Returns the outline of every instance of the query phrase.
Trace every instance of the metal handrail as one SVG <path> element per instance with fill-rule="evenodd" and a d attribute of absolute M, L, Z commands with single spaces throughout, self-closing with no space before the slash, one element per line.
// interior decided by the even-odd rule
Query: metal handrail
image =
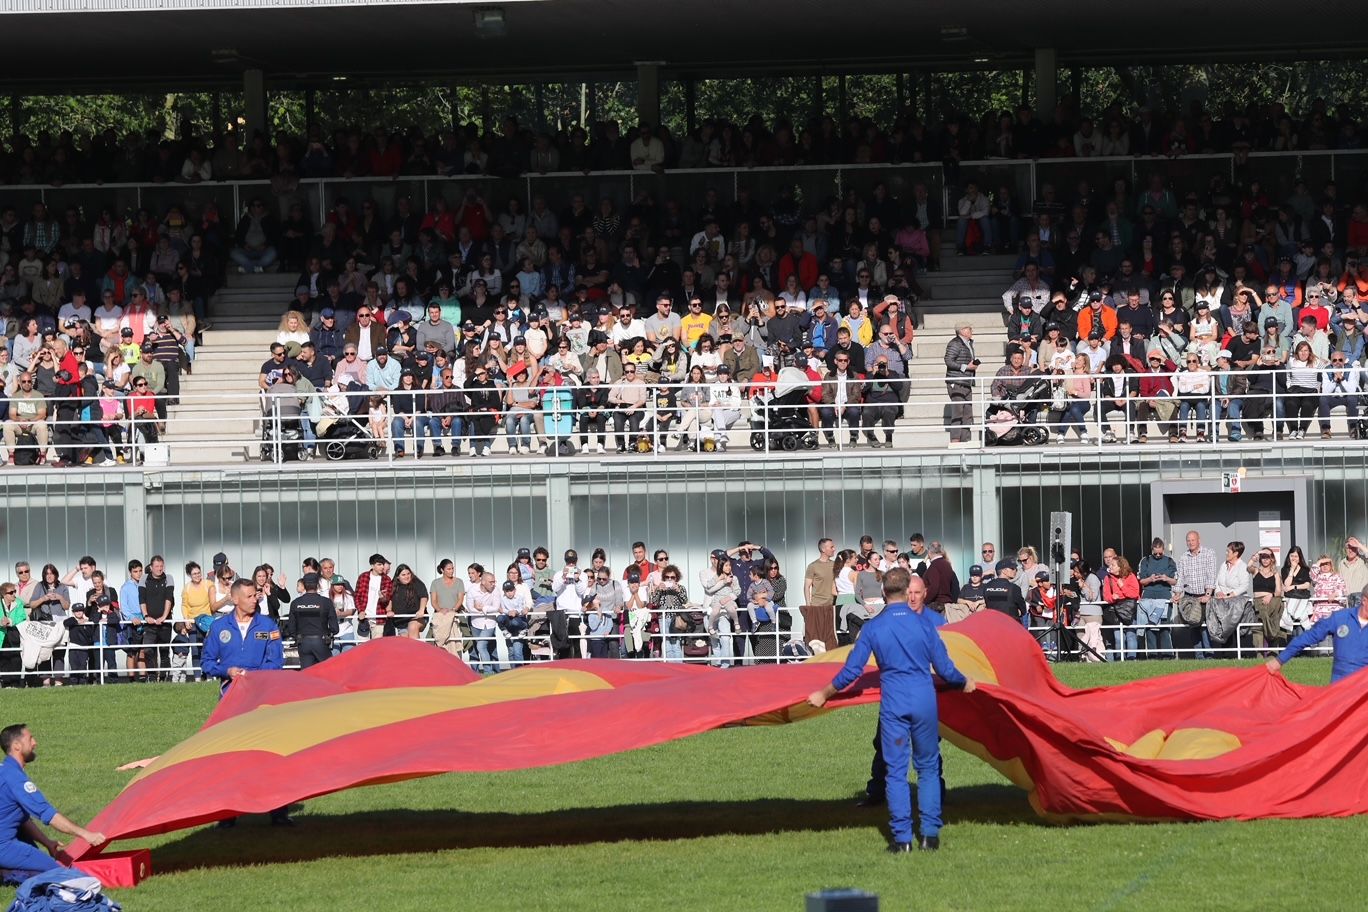
<path fill-rule="evenodd" d="M 287 197 L 317 189 L 317 216 L 321 225 L 329 210 L 327 189 L 331 187 L 358 187 L 406 183 L 421 183 L 423 209 L 427 209 L 434 185 L 453 183 L 470 186 L 522 181 L 525 205 L 530 212 L 537 182 L 610 178 L 626 180 L 626 201 L 636 198 L 638 180 L 646 189 L 672 177 L 705 176 L 730 177 L 733 198 L 746 175 L 830 174 L 835 197 L 843 197 L 847 176 L 907 170 L 924 171 L 940 193 L 942 209 L 947 223 L 957 221 L 957 213 L 951 211 L 944 165 L 940 162 L 894 162 L 871 164 L 807 165 L 670 169 L 660 172 L 645 170 L 526 172 L 510 179 L 491 175 L 396 175 L 380 177 L 342 177 L 300 178 Z M 1039 182 L 1038 170 L 1058 164 L 1063 167 L 1091 164 L 1129 164 L 1132 184 L 1145 164 L 1215 161 L 1227 161 L 1233 178 L 1236 164 L 1235 153 L 1196 153 L 1177 156 L 1100 156 L 1061 158 L 989 158 L 959 162 L 958 171 L 1006 167 L 1022 171 L 1023 186 L 1029 188 L 1030 200 L 1036 199 Z M 45 203 L 49 193 L 88 190 L 105 192 L 132 191 L 136 207 L 143 207 L 143 193 L 170 189 L 225 188 L 231 191 L 234 217 L 243 211 L 245 200 L 257 195 L 272 196 L 269 178 L 238 178 L 227 180 L 112 183 L 14 184 L 5 187 L 10 192 L 36 192 Z M 1254 161 L 1288 159 L 1299 174 L 1306 160 L 1328 159 L 1330 179 L 1334 180 L 1336 158 L 1368 155 L 1368 150 L 1301 150 L 1294 152 L 1261 151 L 1247 153 Z"/>
<path fill-rule="evenodd" d="M 479 439 L 481 451 L 502 439 L 532 437 L 552 459 L 571 457 L 587 434 L 604 447 L 609 440 L 660 457 L 686 429 L 701 451 L 722 449 L 721 441 L 737 438 L 752 449 L 768 453 L 814 451 L 827 438 L 838 451 L 851 447 L 850 436 L 881 439 L 893 431 L 949 432 L 942 415 L 951 403 L 944 378 L 932 377 L 852 380 L 866 392 L 876 381 L 907 390 L 892 401 L 858 404 L 854 411 L 804 401 L 791 405 L 747 396 L 745 384 L 706 384 L 708 403 L 661 405 L 652 391 L 665 385 L 647 384 L 640 388 L 645 403 L 631 412 L 615 407 L 565 406 L 555 394 L 545 409 L 548 391 L 598 390 L 609 395 L 616 385 L 532 387 L 531 431 L 514 430 L 506 421 L 512 409 L 502 403 L 507 386 L 495 386 L 502 404 L 497 410 L 391 411 L 389 395 L 364 389 L 313 392 L 188 393 L 141 397 L 184 404 L 210 403 L 224 408 L 202 416 L 168 407 L 165 421 L 129 417 L 122 398 L 117 426 L 125 442 L 113 443 L 101 418 L 57 419 L 62 401 L 90 407 L 90 398 L 46 398 L 49 451 L 116 450 L 134 464 L 144 461 L 152 445 L 164 445 L 169 455 L 209 445 L 247 448 L 276 463 L 289 461 L 307 448 L 323 450 L 336 441 L 346 450 L 373 445 L 388 462 L 433 438 L 434 445 Z M 1332 421 L 1332 412 L 1320 416 L 1321 383 L 1314 389 L 1316 411 L 1295 415 L 1312 395 L 1289 393 L 1285 383 L 1292 371 L 1278 368 L 1272 391 L 1234 396 L 1239 408 L 1225 407 L 1215 381 L 1222 376 L 1250 376 L 1248 371 L 1205 371 L 1208 391 L 1186 395 L 1175 392 L 1155 398 L 1132 394 L 1129 381 L 1139 377 L 1164 377 L 1173 385 L 1190 373 L 1138 374 L 1028 374 L 1003 378 L 985 376 L 973 381 L 972 418 L 965 424 L 975 448 L 990 444 L 1012 429 L 1043 428 L 1051 439 L 1072 429 L 1097 427 L 1096 447 L 1104 447 L 1104 430 L 1122 427 L 1121 442 L 1133 439 L 1140 404 L 1169 404 L 1175 414 L 1143 421 L 1174 427 L 1192 425 L 1213 443 L 1220 437 L 1231 438 L 1229 424 L 1271 420 L 1273 442 L 1288 440 L 1280 429 L 1290 423 Z M 991 390 L 998 378 L 1014 383 L 1049 381 L 1051 394 L 1030 400 L 994 397 Z M 256 428 L 250 437 L 222 437 L 205 430 L 228 415 L 251 416 Z M 351 423 L 362 433 L 307 442 L 321 421 L 309 417 L 311 411 L 335 423 Z M 374 427 L 366 410 L 358 411 L 351 401 L 378 395 L 386 397 L 384 427 Z M 1087 379 L 1093 387 L 1088 400 L 1063 398 L 1064 410 L 1057 390 L 1069 381 Z M 328 411 L 325 400 L 345 397 L 352 406 L 346 413 Z M 1123 396 L 1104 395 L 1107 382 L 1121 376 L 1125 379 Z M 299 399 L 300 417 L 281 412 L 283 402 Z M 415 404 L 447 390 L 412 390 Z M 1103 420 L 1101 406 L 1114 399 L 1121 400 Z M 1248 417 L 1251 403 L 1264 403 L 1260 417 Z M 890 410 L 865 421 L 873 407 Z M 574 451 L 554 445 L 568 439 Z M 892 429 L 881 420 L 892 416 Z M 580 419 L 593 419 L 586 429 Z"/>

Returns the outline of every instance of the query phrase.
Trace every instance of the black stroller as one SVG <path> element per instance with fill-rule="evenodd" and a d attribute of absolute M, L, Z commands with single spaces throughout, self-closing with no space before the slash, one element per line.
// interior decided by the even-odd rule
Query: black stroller
<path fill-rule="evenodd" d="M 1052 395 L 1052 381 L 1047 375 L 1031 376 L 1019 389 L 988 405 L 985 414 L 985 444 L 989 446 L 1037 446 L 1045 444 L 1050 438 L 1049 429 L 1037 423 L 1039 411 L 1048 410 Z"/>
<path fill-rule="evenodd" d="M 330 401 L 325 400 L 323 421 L 319 424 L 321 452 L 331 461 L 339 461 L 347 459 L 377 459 L 381 453 L 381 445 L 371 434 L 366 415 L 368 391 L 356 383 L 348 386 L 346 399 L 348 411 L 343 412 Z"/>
<path fill-rule="evenodd" d="M 804 371 L 795 367 L 785 367 L 779 371 L 775 388 L 770 396 L 752 400 L 750 446 L 757 451 L 765 451 L 767 447 L 772 450 L 796 451 L 802 449 L 816 449 L 819 444 L 818 432 L 810 425 L 807 398 L 813 384 Z"/>

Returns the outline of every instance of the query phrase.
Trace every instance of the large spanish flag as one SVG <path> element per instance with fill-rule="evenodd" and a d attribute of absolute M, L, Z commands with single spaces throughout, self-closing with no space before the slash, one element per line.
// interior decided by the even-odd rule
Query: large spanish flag
<path fill-rule="evenodd" d="M 200 731 L 147 765 L 90 825 L 115 840 L 164 832 L 273 808 L 346 788 L 446 773 L 551 766 L 635 749 L 730 725 L 791 723 L 819 713 L 804 703 L 807 694 L 829 681 L 845 649 L 802 664 L 731 669 L 607 660 L 547 662 L 481 679 L 461 662 L 430 646 L 400 638 L 365 644 L 305 672 L 255 672 L 233 686 Z M 1055 680 L 1033 638 L 1003 614 L 984 612 L 940 631 L 956 664 L 983 684 L 976 693 L 944 692 L 939 699 L 944 737 L 985 760 L 1025 790 L 1039 813 L 1055 819 L 1193 819 L 1340 816 L 1368 812 L 1368 782 L 1360 762 L 1368 742 L 1368 673 L 1325 688 L 1296 686 L 1260 667 L 1180 673 L 1114 687 L 1072 691 Z M 819 712 L 878 700 L 878 670 L 872 665 L 858 683 Z M 851 744 L 852 762 L 863 761 L 868 741 Z"/>

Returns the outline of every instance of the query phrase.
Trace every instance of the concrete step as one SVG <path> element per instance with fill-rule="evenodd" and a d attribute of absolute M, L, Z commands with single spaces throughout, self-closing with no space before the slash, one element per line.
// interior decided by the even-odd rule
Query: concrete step
<path fill-rule="evenodd" d="M 285 272 L 267 272 L 259 274 L 252 273 L 240 274 L 234 270 L 230 270 L 226 277 L 225 288 L 234 289 L 284 288 L 292 294 L 299 273 L 293 271 Z"/>

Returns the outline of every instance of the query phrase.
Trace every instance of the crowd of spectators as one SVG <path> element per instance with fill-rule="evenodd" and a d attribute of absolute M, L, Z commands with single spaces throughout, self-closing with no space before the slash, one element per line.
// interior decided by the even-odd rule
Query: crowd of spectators
<path fill-rule="evenodd" d="M 278 354 L 259 371 L 267 412 L 298 426 L 310 452 L 325 420 L 353 417 L 400 456 L 463 450 L 489 456 L 501 427 L 510 451 L 524 453 L 576 438 L 581 450 L 724 447 L 753 400 L 769 397 L 782 367 L 798 368 L 812 385 L 803 409 L 812 437 L 889 447 L 908 395 L 923 271 L 940 268 L 941 234 L 953 221 L 957 253 L 1014 253 L 1016 280 L 1003 296 L 1011 345 L 991 394 L 1018 391 L 1036 371 L 1054 377 L 1051 401 L 1028 403 L 1023 420 L 1048 419 L 1058 441 L 1115 411 L 1126 419 L 1122 439 L 1146 443 L 1151 420 L 1163 439 L 1305 435 L 1313 418 L 1328 437 L 1332 412 L 1342 406 L 1357 437 L 1364 295 L 1368 293 L 1368 209 L 1335 186 L 1266 188 L 1251 173 L 1249 149 L 1351 147 L 1359 128 L 1319 104 L 1297 120 L 1278 109 L 1178 116 L 1108 111 L 1106 131 L 1128 137 L 1127 154 L 1231 149 L 1232 171 L 1188 187 L 1157 172 L 1102 188 L 1042 184 L 1033 201 L 951 165 L 978 155 L 1035 156 L 1092 126 L 1063 108 L 1043 123 L 1028 108 L 1003 117 L 998 141 L 980 149 L 962 118 L 928 129 L 909 116 L 887 133 L 862 120 L 838 129 L 828 117 L 797 133 L 787 123 L 703 124 L 697 137 L 706 164 L 737 135 L 767 151 L 755 163 L 788 163 L 790 144 L 823 149 L 821 161 L 941 160 L 953 206 L 948 220 L 938 191 L 915 181 L 899 196 L 880 180 L 868 191 L 810 200 L 786 185 L 769 198 L 707 189 L 698 200 L 599 197 L 488 199 L 479 185 L 421 206 L 402 193 L 332 201 L 320 223 L 297 191 L 300 178 L 404 174 L 407 162 L 448 162 L 438 152 L 487 146 L 480 172 L 533 168 L 539 152 L 563 150 L 575 168 L 694 166 L 697 151 L 643 130 L 626 139 L 604 123 L 582 157 L 566 137 L 536 137 L 509 119 L 488 143 L 464 130 L 435 144 L 409 133 L 339 131 L 241 148 L 232 133 L 211 149 L 187 127 L 178 141 L 103 133 L 81 146 L 70 134 L 19 140 L 9 162 L 19 180 L 55 166 L 57 179 L 200 181 L 247 176 L 270 177 L 273 192 L 225 219 L 214 202 L 187 202 L 156 209 L 0 207 L 0 313 L 5 317 L 5 456 L 67 465 L 120 463 L 159 438 L 208 320 L 208 302 L 228 271 L 298 273 L 298 291 L 282 313 Z M 967 327 L 946 352 L 951 440 L 967 440 L 977 356 Z M 572 431 L 547 432 L 544 402 L 575 410 Z"/>
<path fill-rule="evenodd" d="M 1287 197 L 1277 200 L 1256 180 L 1237 170 L 1234 182 L 1218 174 L 1199 189 L 1171 188 L 1155 173 L 1137 193 L 1124 181 L 1100 191 L 1082 180 L 1068 196 L 1045 184 L 1028 217 L 1008 219 L 984 203 L 972 181 L 959 201 L 961 237 L 969 232 L 985 244 L 1019 230 L 1024 242 L 1015 262 L 1013 284 L 1003 292 L 1007 362 L 991 380 L 993 399 L 1013 398 L 1048 376 L 1051 395 L 1020 403 L 1014 417 L 1046 423 L 1059 443 L 1073 430 L 1087 443 L 1089 418 L 1101 426 L 1104 442 L 1148 443 L 1151 422 L 1169 442 L 1305 437 L 1315 418 L 1322 439 L 1331 439 L 1331 413 L 1343 407 L 1351 439 L 1365 436 L 1359 420 L 1368 283 L 1368 205 L 1344 197 L 1332 180 L 1314 190 L 1298 180 Z M 945 351 L 950 398 L 966 402 L 976 374 L 971 331 L 965 331 Z M 951 435 L 964 439 L 965 415 L 952 415 Z M 1126 430 L 1117 435 L 1108 420 L 1114 412 Z"/>
<path fill-rule="evenodd" d="M 669 199 L 660 212 L 647 197 L 620 213 L 607 197 L 592 209 L 580 194 L 556 212 L 539 195 L 526 213 L 516 197 L 495 208 L 474 188 L 453 204 L 439 196 L 425 213 L 401 195 L 390 213 L 368 198 L 356 209 L 342 198 L 316 232 L 296 205 L 281 224 L 262 200 L 253 200 L 236 231 L 241 243 L 231 254 L 241 269 L 299 269 L 295 295 L 285 306 L 272 356 L 258 372 L 268 411 L 298 422 L 311 445 L 326 420 L 363 416 L 373 436 L 389 439 L 397 456 L 458 453 L 468 441 L 472 456 L 490 455 L 498 426 L 504 427 L 510 452 L 528 453 L 559 438 L 593 451 L 636 449 L 642 439 L 678 449 L 724 447 L 751 400 L 769 396 L 783 367 L 797 368 L 812 389 L 802 413 L 833 442 L 838 426 L 875 447 L 891 446 L 894 420 L 902 413 L 916 332 L 919 270 L 930 265 L 931 240 L 919 224 L 939 224 L 939 205 L 921 183 L 901 202 L 880 182 L 867 198 L 832 199 L 820 212 L 802 207 L 788 186 L 764 202 L 743 189 L 731 203 L 709 189 L 693 211 Z M 574 429 L 548 431 L 545 403 L 560 391 L 557 408 L 575 409 Z"/>
<path fill-rule="evenodd" d="M 982 610 L 1002 611 L 1037 633 L 1053 658 L 1060 647 L 1051 640 L 1056 622 L 1078 629 L 1090 660 L 1261 655 L 1340 607 L 1357 607 L 1368 584 L 1368 548 L 1351 536 L 1339 561 L 1325 554 L 1311 564 L 1297 545 L 1281 554 L 1262 546 L 1246 558 L 1244 543 L 1230 542 L 1222 560 L 1191 531 L 1181 550 L 1169 555 L 1161 538 L 1135 563 L 1108 547 L 1095 570 L 1076 548 L 1057 581 L 1032 545 L 1005 556 L 985 541 L 975 562 L 956 572 L 942 544 L 915 533 L 905 545 L 864 535 L 848 549 L 825 537 L 799 579 L 787 576 L 771 549 L 749 540 L 710 552 L 694 586 L 667 549 L 634 542 L 621 567 L 610 566 L 606 549 L 595 546 L 586 562 L 571 548 L 555 563 L 547 547 L 519 548 L 506 565 L 469 564 L 463 569 L 443 558 L 426 584 L 417 570 L 376 553 L 348 579 L 332 558 L 305 559 L 296 584 L 266 562 L 250 571 L 262 611 L 280 624 L 287 642 L 295 637 L 290 603 L 311 588 L 332 599 L 328 649 L 334 654 L 380 636 L 406 636 L 431 642 L 485 674 L 552 658 L 625 658 L 707 662 L 721 667 L 798 657 L 851 640 L 882 605 L 882 573 L 899 566 L 924 579 L 928 605 L 954 623 Z M 17 582 L 0 582 L 0 687 L 180 680 L 196 677 L 198 647 L 214 616 L 232 611 L 231 588 L 240 575 L 220 552 L 207 571 L 190 561 L 178 588 L 161 556 L 129 562 L 117 585 L 88 555 L 66 573 L 49 563 L 36 575 L 27 561 L 16 565 Z M 67 632 L 44 653 L 22 651 L 19 627 L 27 620 L 50 621 Z"/>
<path fill-rule="evenodd" d="M 86 138 L 67 131 L 21 136 L 0 157 L 0 174 L 8 184 L 47 184 L 268 179 L 285 186 L 297 179 L 485 174 L 510 178 L 523 173 L 879 163 L 943 163 L 949 170 L 971 160 L 1146 156 L 1261 151 L 1287 152 L 1362 148 L 1365 126 L 1359 113 L 1344 107 L 1332 111 L 1323 99 L 1316 99 L 1306 112 L 1290 112 L 1280 103 L 1208 110 L 1195 99 L 1183 110 L 1112 104 L 1093 117 L 1080 113 L 1074 99 L 1068 97 L 1052 111 L 1038 113 L 1026 105 L 973 117 L 952 111 L 935 118 L 904 110 L 889 125 L 855 115 L 841 122 L 830 114 L 798 121 L 783 115 L 768 123 L 757 113 L 740 122 L 708 117 L 687 133 L 675 136 L 665 125 L 641 124 L 626 130 L 615 121 L 539 131 L 508 115 L 487 132 L 472 122 L 428 134 L 416 127 L 308 127 L 302 135 L 201 137 L 189 121 L 180 124 L 178 139 L 167 139 L 157 130 L 121 134 L 113 126 Z"/>

